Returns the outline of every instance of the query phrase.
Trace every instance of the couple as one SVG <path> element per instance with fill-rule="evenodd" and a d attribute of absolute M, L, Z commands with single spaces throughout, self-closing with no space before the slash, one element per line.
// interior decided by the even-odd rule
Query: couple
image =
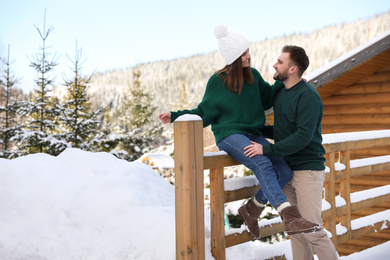
<path fill-rule="evenodd" d="M 324 158 L 325 151 L 322 145 L 321 126 L 323 104 L 319 95 L 315 89 L 301 78 L 310 63 L 303 47 L 285 45 L 274 66 L 276 83 L 272 86 L 265 82 L 258 71 L 250 66 L 249 42 L 245 37 L 228 32 L 225 26 L 217 26 L 214 32 L 219 44 L 219 50 L 227 65 L 212 75 L 207 84 L 203 99 L 195 109 L 163 113 L 158 116 L 163 123 L 172 122 L 178 117 L 184 114 L 196 114 L 202 118 L 204 127 L 211 125 L 217 146 L 253 171 L 259 182 L 261 187 L 254 197 L 238 210 L 248 228 L 251 236 L 256 239 L 260 237 L 258 219 L 268 200 L 279 213 L 285 226 L 285 232 L 290 235 L 293 255 L 294 259 L 313 259 L 312 245 L 319 259 L 338 259 L 338 255 L 333 244 L 322 227 L 321 211 L 322 205 L 322 192 L 325 175 Z M 274 107 L 274 126 L 265 126 L 265 110 Z M 270 144 L 264 137 L 275 139 L 275 144 Z"/>

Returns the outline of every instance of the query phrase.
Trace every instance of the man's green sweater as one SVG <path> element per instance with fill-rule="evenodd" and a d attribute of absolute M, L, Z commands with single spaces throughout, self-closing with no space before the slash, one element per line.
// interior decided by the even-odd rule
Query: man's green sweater
<path fill-rule="evenodd" d="M 273 100 L 277 92 L 284 86 L 282 82 L 276 81 L 274 86 L 270 86 L 267 82 L 264 81 L 260 74 L 256 69 L 252 68 L 252 72 L 254 77 L 254 84 L 250 85 L 244 84 L 240 95 L 236 94 L 224 86 L 224 82 L 218 73 L 211 76 L 207 84 L 204 96 L 197 108 L 190 110 L 182 110 L 171 113 L 171 122 L 175 121 L 178 117 L 184 114 L 194 114 L 198 115 L 202 118 L 204 128 L 210 124 L 217 143 L 224 138 L 232 134 L 245 134 L 252 133 L 261 135 L 260 128 L 264 126 L 265 120 L 265 115 L 264 110 L 268 109 L 272 106 Z"/>
<path fill-rule="evenodd" d="M 302 80 L 290 89 L 283 88 L 279 92 L 274 101 L 274 118 L 273 137 L 268 135 L 264 132 L 264 136 L 275 139 L 275 144 L 271 144 L 263 147 L 263 154 L 268 156 L 279 157 L 284 157 L 293 170 L 321 170 L 325 169 L 324 163 L 326 159 L 322 156 L 326 153 L 322 144 L 321 125 L 323 110 L 323 105 L 320 97 L 317 91 L 307 82 Z"/>

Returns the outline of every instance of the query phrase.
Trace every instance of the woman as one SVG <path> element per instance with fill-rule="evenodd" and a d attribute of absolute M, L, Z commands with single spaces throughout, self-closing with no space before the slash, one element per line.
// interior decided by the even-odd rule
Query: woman
<path fill-rule="evenodd" d="M 260 238 L 260 230 L 258 224 L 258 218 L 268 201 L 277 209 L 286 225 L 285 231 L 289 234 L 293 233 L 313 232 L 317 226 L 301 217 L 295 205 L 291 206 L 281 189 L 289 182 L 292 176 L 292 171 L 283 158 L 269 158 L 265 156 L 257 155 L 253 157 L 246 156 L 245 149 L 253 143 L 268 144 L 259 129 L 263 127 L 265 122 L 265 115 L 264 110 L 270 108 L 275 95 L 284 86 L 278 80 L 273 87 L 263 80 L 259 72 L 255 69 L 250 67 L 249 41 L 241 35 L 231 33 L 223 26 L 217 26 L 214 32 L 219 44 L 219 49 L 227 65 L 212 75 L 207 84 L 204 97 L 196 109 L 163 113 L 159 115 L 159 119 L 164 123 L 172 122 L 182 114 L 196 114 L 202 118 L 204 127 L 210 125 L 214 135 L 216 143 L 219 149 L 224 151 L 253 171 L 259 182 L 261 187 L 255 196 L 239 209 L 239 213 L 248 227 L 250 235 L 255 239 Z M 291 226 L 289 222 L 295 222 Z"/>

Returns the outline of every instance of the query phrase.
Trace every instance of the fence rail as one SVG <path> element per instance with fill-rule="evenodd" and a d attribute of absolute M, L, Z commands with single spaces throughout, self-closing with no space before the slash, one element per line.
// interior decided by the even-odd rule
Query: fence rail
<path fill-rule="evenodd" d="M 174 121 L 175 174 L 176 246 L 176 259 L 204 259 L 205 253 L 203 176 L 205 168 L 210 170 L 210 208 L 211 252 L 215 259 L 226 259 L 225 248 L 253 240 L 248 232 L 241 229 L 236 232 L 232 229 L 225 235 L 224 216 L 224 209 L 225 203 L 248 198 L 254 195 L 260 189 L 258 185 L 243 186 L 232 190 L 225 190 L 224 167 L 239 165 L 240 163 L 230 156 L 219 152 L 215 153 L 209 153 L 205 156 L 203 152 L 203 124 L 201 119 L 192 121 Z M 379 190 L 367 190 L 364 196 L 351 193 L 350 179 L 359 176 L 381 172 L 390 171 L 390 156 L 375 157 L 370 159 L 350 160 L 350 150 L 374 148 L 390 145 L 390 130 L 378 132 L 374 131 L 366 134 L 361 134 L 356 141 L 356 133 L 338 135 L 334 134 L 324 135 L 324 144 L 327 160 L 326 165 L 328 169 L 325 180 L 325 200 L 328 206 L 322 213 L 325 228 L 332 234 L 331 238 L 336 247 L 345 242 L 379 230 L 390 220 L 390 210 L 365 217 L 370 225 L 362 226 L 354 223 L 351 216 L 353 212 L 374 206 L 386 202 L 390 202 L 390 185 L 384 186 Z M 267 225 L 261 225 L 261 236 L 264 237 L 284 231 L 284 225 L 280 220 L 279 222 Z M 337 235 L 336 226 L 338 222 L 344 227 L 344 231 Z M 336 203 L 337 195 L 342 203 Z"/>

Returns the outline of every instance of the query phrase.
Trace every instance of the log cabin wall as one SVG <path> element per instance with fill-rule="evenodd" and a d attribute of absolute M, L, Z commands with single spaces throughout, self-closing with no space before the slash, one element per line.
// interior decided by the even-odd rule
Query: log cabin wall
<path fill-rule="evenodd" d="M 322 99 L 324 106 L 322 128 L 322 134 L 390 129 L 390 49 L 389 36 L 374 44 L 367 49 L 344 61 L 340 65 L 330 68 L 325 75 L 309 82 L 313 85 L 322 85 L 316 87 Z M 349 241 L 339 246 L 338 250 L 340 255 L 347 255 L 390 240 L 390 229 L 388 228 L 355 240 Z M 351 193 L 390 184 L 390 171 L 383 171 L 350 179 Z M 390 145 L 379 148 L 368 150 L 359 150 L 351 151 L 351 160 L 356 159 L 386 155 L 390 155 Z M 354 212 L 350 217 L 354 219 L 381 211 L 390 208 L 390 203 L 383 203 L 367 209 Z M 340 189 L 340 183 L 336 183 L 336 194 Z M 355 60 L 360 64 L 354 66 Z M 370 52 L 375 54 L 367 56 Z"/>
<path fill-rule="evenodd" d="M 390 129 L 390 64 L 384 68 L 365 78 L 344 88 L 335 94 L 324 99 L 323 98 L 324 110 L 322 125 L 322 134 L 333 133 L 364 131 Z M 352 159 L 384 155 L 390 154 L 390 147 L 385 147 L 379 149 L 367 151 L 364 150 L 353 152 Z"/>

